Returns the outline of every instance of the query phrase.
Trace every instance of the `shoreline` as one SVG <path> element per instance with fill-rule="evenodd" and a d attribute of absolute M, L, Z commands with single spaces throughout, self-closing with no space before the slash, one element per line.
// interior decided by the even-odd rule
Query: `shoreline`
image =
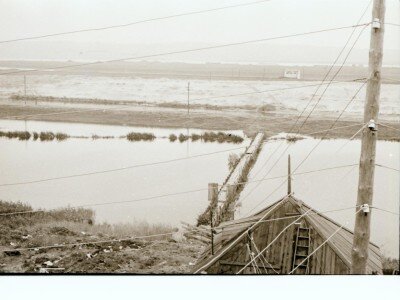
<path fill-rule="evenodd" d="M 0 103 L 0 120 L 23 120 L 90 124 L 158 128 L 189 128 L 207 130 L 243 130 L 249 137 L 260 131 L 265 133 L 267 138 L 283 132 L 289 132 L 296 120 L 298 112 L 289 110 L 279 112 L 275 110 L 261 112 L 254 107 L 235 108 L 216 107 L 219 109 L 203 107 L 192 108 L 188 116 L 186 107 L 165 107 L 158 105 L 147 107 L 141 105 L 117 106 L 110 109 L 102 105 L 91 105 L 99 108 L 83 108 L 78 105 L 72 106 L 52 106 L 47 103 L 37 105 L 29 103 L 25 106 L 14 104 L 8 104 Z M 349 126 L 335 131 L 331 131 L 325 136 L 325 132 L 319 133 L 315 132 L 329 129 L 333 121 L 337 117 L 329 113 L 317 112 L 310 117 L 302 128 L 300 134 L 306 135 L 313 132 L 312 136 L 318 138 L 351 138 L 358 129 L 356 124 L 362 126 L 362 119 L 355 116 L 348 117 L 344 120 L 339 120 L 334 127 Z M 386 119 L 382 115 L 385 124 L 395 128 L 380 127 L 378 139 L 385 140 L 400 141 L 400 136 L 398 132 L 400 128 L 399 123 Z M 302 117 L 298 120 L 298 124 L 302 124 L 306 118 Z"/>

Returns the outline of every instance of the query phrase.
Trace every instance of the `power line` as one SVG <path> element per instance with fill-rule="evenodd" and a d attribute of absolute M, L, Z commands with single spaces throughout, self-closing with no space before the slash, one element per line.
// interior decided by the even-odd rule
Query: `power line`
<path fill-rule="evenodd" d="M 395 215 L 400 215 L 399 213 L 395 212 L 380 208 L 373 206 L 371 207 L 374 209 L 375 209 L 385 212 Z"/>
<path fill-rule="evenodd" d="M 143 239 L 157 237 L 166 236 L 171 235 L 175 233 L 175 230 L 174 232 L 170 232 L 166 233 L 149 235 L 132 237 L 126 238 L 97 241 L 75 243 L 56 245 L 52 245 L 33 247 L 22 248 L 10 249 L 6 249 L 0 250 L 0 252 L 17 251 L 39 250 L 48 249 L 59 248 L 75 246 L 79 246 L 95 244 L 107 243 L 118 242 L 133 240 L 139 239 Z"/>
<path fill-rule="evenodd" d="M 336 72 L 333 77 L 333 80 L 337 76 L 344 66 L 348 58 L 355 46 L 362 34 L 367 27 L 368 26 L 364 26 L 360 31 L 359 34 L 350 48 L 343 62 L 340 66 Z M 320 102 L 328 88 L 329 88 L 330 84 L 328 84 L 322 94 L 319 98 L 316 103 L 311 110 L 303 122 L 298 131 L 299 133 L 303 126 L 307 121 L 310 116 L 314 111 L 317 106 Z M 330 83 L 332 80 L 329 81 L 329 82 Z"/>
<path fill-rule="evenodd" d="M 132 237 L 116 239 L 103 240 L 99 241 L 95 241 L 76 243 L 65 244 L 55 245 L 50 245 L 34 247 L 21 248 L 11 249 L 6 249 L 0 250 L 0 252 L 15 251 L 39 250 L 57 248 L 61 248 L 75 246 L 79 246 L 95 244 L 116 242 L 127 241 L 136 239 L 140 239 L 158 237 L 171 235 L 177 232 L 173 231 L 165 233 L 158 234 L 148 235 Z M 344 208 L 346 209 L 341 209 L 326 211 L 315 213 L 309 215 L 316 214 L 327 213 L 336 211 L 347 210 L 351 208 Z M 265 220 L 265 222 L 279 221 L 283 218 L 276 218 L 274 219 Z M 195 230 L 189 230 L 188 232 L 197 231 Z M 291 216 L 287 218 L 294 218 Z"/>
<path fill-rule="evenodd" d="M 347 104 L 343 109 L 339 115 L 332 124 L 330 128 L 333 128 L 339 120 L 348 107 L 359 93 L 361 89 L 366 83 L 364 83 L 356 92 Z M 327 135 L 328 133 L 327 131 L 325 134 L 311 150 L 306 156 L 297 166 L 291 174 L 291 175 L 304 163 L 320 144 Z M 249 213 L 251 212 L 257 207 L 265 201 L 282 186 L 287 182 L 287 177 L 283 182 L 266 197 L 254 207 L 249 211 Z M 285 151 L 278 159 L 274 166 L 276 165 L 286 151 L 288 147 L 287 147 Z M 270 169 L 268 172 L 272 171 Z"/>
<path fill-rule="evenodd" d="M 70 175 L 54 177 L 47 178 L 29 181 L 23 181 L 19 182 L 9 183 L 0 184 L 0 187 L 21 185 L 52 181 L 63 179 L 73 178 L 80 177 L 88 176 L 97 174 L 101 174 L 114 172 L 143 167 L 158 165 L 170 163 L 185 160 L 217 154 L 245 148 L 247 146 L 242 146 L 240 147 L 207 153 L 190 156 L 167 160 L 155 162 L 140 164 L 127 166 L 119 168 L 89 172 Z"/>
<path fill-rule="evenodd" d="M 378 122 L 377 124 L 387 128 L 392 129 L 398 131 L 400 131 L 400 129 L 398 128 L 393 127 L 385 124 L 381 122 Z"/>
<path fill-rule="evenodd" d="M 366 27 L 366 24 L 362 29 L 349 50 L 347 55 L 343 61 L 339 69 L 329 81 L 327 86 L 310 112 L 307 116 L 305 120 L 300 126 L 297 131 L 298 134 L 301 129 L 305 124 L 314 110 L 321 100 L 330 85 L 339 73 L 341 69 L 342 69 L 348 58 L 355 45 L 359 39 Z M 303 114 L 311 103 L 319 89 L 322 84 L 329 75 L 338 60 L 346 48 L 357 28 L 354 28 L 343 47 L 328 71 L 325 75 L 323 80 L 303 110 L 294 123 L 289 131 L 291 131 L 297 124 Z M 278 159 L 264 176 L 265 177 L 270 173 L 286 152 L 291 145 L 289 144 Z M 362 19 L 366 13 L 372 1 L 369 1 L 368 5 L 363 12 L 357 23 L 359 23 Z M 259 185 L 257 185 L 247 194 L 242 199 L 242 201 L 250 195 Z M 283 144 L 283 141 L 275 150 L 271 155 L 270 158 L 276 153 Z M 270 159 L 268 159 L 264 164 L 261 169 L 267 164 Z M 285 183 L 283 181 L 282 185 Z"/>
<path fill-rule="evenodd" d="M 292 34 L 259 39 L 237 42 L 212 46 L 202 47 L 183 50 L 172 51 L 140 56 L 136 56 L 123 58 L 110 60 L 100 61 L 84 63 L 72 65 L 68 65 L 58 66 L 51 68 L 52 72 L 54 70 L 70 68 L 108 63 L 113 62 L 119 62 L 129 60 L 133 60 L 156 57 L 177 54 L 206 50 L 223 48 L 233 46 L 245 45 L 246 44 L 262 42 L 281 39 L 315 34 L 319 33 L 328 32 L 352 28 L 356 28 L 362 26 L 366 26 L 370 24 L 370 22 L 367 23 L 333 28 L 324 29 L 313 31 Z M 25 70 L 9 72 L 0 73 L 0 75 L 5 75 L 36 72 L 41 71 L 49 71 L 49 69 L 34 69 L 30 70 Z"/>
<path fill-rule="evenodd" d="M 400 27 L 400 24 L 393 23 L 387 22 L 383 23 L 386 25 L 396 26 Z"/>
<path fill-rule="evenodd" d="M 313 213 L 309 213 L 308 216 L 313 215 L 318 215 L 330 213 L 335 212 L 343 211 L 351 209 L 356 208 L 356 206 L 351 206 L 353 207 L 349 207 L 331 210 L 317 212 Z M 281 217 L 273 219 L 264 220 L 259 223 L 267 223 L 272 221 L 276 221 L 283 220 L 292 219 L 298 217 L 298 215 L 292 215 L 294 216 L 289 216 Z M 251 222 L 251 221 L 248 222 L 238 223 L 238 227 L 239 226 L 250 224 L 254 224 L 256 221 Z M 224 228 L 230 226 L 234 226 L 232 225 L 228 225 L 226 226 L 220 226 L 216 227 L 216 229 L 220 228 Z"/>
<path fill-rule="evenodd" d="M 400 172 L 400 170 L 395 168 L 390 167 L 379 164 L 375 164 L 376 166 L 387 169 L 395 171 Z"/>
<path fill-rule="evenodd" d="M 44 38 L 57 36 L 68 35 L 79 33 L 98 31 L 113 29 L 118 28 L 127 27 L 139 24 L 144 23 L 163 20 L 180 17 L 217 11 L 226 9 L 235 8 L 259 4 L 272 1 L 273 0 L 260 0 L 262 1 L 257 1 L 237 4 L 214 8 L 194 11 L 183 13 L 165 16 L 160 17 L 152 18 L 121 24 L 100 27 L 83 29 L 62 32 L 49 34 L 40 35 L 0 41 L 0 44 L 9 43 L 28 40 L 40 39 Z"/>
<path fill-rule="evenodd" d="M 168 197 L 181 195 L 203 191 L 209 190 L 207 188 L 200 189 L 196 189 L 192 190 L 160 195 L 153 196 L 136 199 L 120 201 L 116 201 L 95 203 L 73 206 L 69 206 L 69 208 L 79 208 L 99 206 L 106 205 L 118 204 L 127 203 L 140 202 L 155 199 Z M 0 216 L 8 216 L 26 214 L 37 213 L 41 212 L 45 213 L 49 213 L 60 208 L 54 208 L 50 210 L 40 209 L 38 210 L 20 211 L 5 213 L 0 213 Z M 348 165 L 337 166 L 328 168 L 314 170 L 298 173 L 292 175 L 302 175 L 331 170 L 336 169 L 345 168 L 353 166 L 358 164 L 352 164 Z M 240 182 L 232 185 L 242 185 L 244 184 L 270 180 L 287 177 L 285 176 L 275 176 L 277 177 L 264 178 L 266 179 L 243 182 Z"/>
<path fill-rule="evenodd" d="M 291 226 L 295 223 L 299 221 L 302 217 L 306 216 L 312 209 L 310 207 L 310 209 L 305 212 L 307 213 L 302 214 L 291 223 L 285 227 L 282 231 L 278 233 L 270 243 L 258 253 L 254 259 L 255 259 L 258 257 L 270 247 L 281 235 L 283 233 Z M 241 273 L 242 272 L 250 265 L 253 260 L 252 260 L 248 263 L 236 273 L 236 275 Z"/>
<path fill-rule="evenodd" d="M 346 222 L 346 223 L 337 228 L 328 238 L 324 241 L 311 253 L 299 264 L 289 272 L 289 276 L 291 274 L 298 268 L 306 261 L 315 253 L 324 245 L 334 236 L 341 230 L 342 230 L 344 226 L 348 224 L 348 222 Z M 361 211 L 361 208 L 355 213 L 356 214 Z"/>
<path fill-rule="evenodd" d="M 127 105 L 122 107 L 108 108 L 104 108 L 73 110 L 49 113 L 38 114 L 22 115 L 7 116 L 8 119 L 24 119 L 32 117 L 41 116 L 59 115 L 63 114 L 78 113 L 90 112 L 99 111 L 103 111 L 123 110 L 135 107 L 133 106 Z M 249 95 L 264 93 L 282 91 L 296 89 L 311 87 L 318 86 L 322 84 L 328 84 L 326 83 L 320 83 L 316 84 L 303 85 L 292 87 L 288 87 L 276 89 L 265 90 L 252 92 L 225 95 L 221 95 L 199 98 L 195 99 L 191 99 L 191 101 L 195 101 L 208 100 L 214 99 L 231 97 Z M 357 78 L 352 80 L 346 81 L 334 81 L 333 83 L 353 82 L 357 82 L 366 78 Z"/>

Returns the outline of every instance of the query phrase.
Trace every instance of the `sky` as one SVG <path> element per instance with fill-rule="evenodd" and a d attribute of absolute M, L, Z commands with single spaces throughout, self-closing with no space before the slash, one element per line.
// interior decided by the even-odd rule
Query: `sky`
<path fill-rule="evenodd" d="M 0 45 L 0 59 L 57 59 L 57 57 L 68 59 L 79 59 L 79 54 L 84 59 L 106 59 L 151 53 L 154 49 L 159 52 L 190 48 L 199 45 L 211 45 L 236 42 L 351 25 L 355 24 L 368 4 L 370 0 L 272 0 L 267 2 L 201 14 L 144 23 L 133 26 L 108 30 L 53 37 L 32 41 L 26 41 Z M 44 34 L 126 23 L 145 19 L 254 1 L 255 0 L 198 0 L 194 1 L 182 0 L 13 0 L 0 0 L 0 40 L 4 40 Z M 282 46 L 295 47 L 306 56 L 308 47 L 342 47 L 352 29 L 340 31 L 272 41 L 265 44 L 276 50 L 274 55 L 279 59 L 279 53 Z M 400 48 L 400 27 L 386 26 L 385 39 L 385 49 L 391 62 Z M 386 22 L 400 23 L 400 0 L 387 0 Z M 249 53 L 249 61 L 259 44 L 227 50 L 233 59 L 244 60 L 244 52 Z M 369 49 L 369 30 L 365 30 L 354 49 Z M 203 61 L 214 57 L 212 51 L 207 55 L 203 53 L 199 56 Z M 371 21 L 371 5 L 364 17 L 363 22 Z M 172 60 L 196 59 L 194 55 L 176 57 Z M 288 53 L 282 55 L 281 60 L 289 59 Z M 218 59 L 222 60 L 224 55 L 219 50 Z"/>

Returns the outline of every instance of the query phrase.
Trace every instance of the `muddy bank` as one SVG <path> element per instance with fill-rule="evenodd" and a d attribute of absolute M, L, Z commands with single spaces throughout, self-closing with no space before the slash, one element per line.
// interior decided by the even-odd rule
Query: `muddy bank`
<path fill-rule="evenodd" d="M 130 237 L 168 233 L 177 230 L 171 227 L 160 225 L 150 225 L 146 223 L 123 224 L 113 226 L 106 224 L 94 224 L 92 210 L 67 208 L 50 211 L 20 215 L 1 216 L 0 221 L 0 273 L 116 273 L 159 274 L 188 273 L 195 262 L 205 247 L 204 243 L 195 240 L 179 239 L 173 235 L 158 236 L 144 239 L 135 238 L 129 239 Z M 30 206 L 19 203 L 13 203 L 0 201 L 0 214 L 31 210 Z M 55 246 L 47 249 L 46 246 Z M 70 244 L 74 246 L 61 246 Z"/>
<path fill-rule="evenodd" d="M 79 107 L 68 107 L 40 106 L 29 105 L 25 106 L 17 105 L 0 104 L 0 119 L 22 119 L 21 116 L 29 120 L 112 125 L 148 127 L 181 128 L 195 128 L 207 130 L 244 130 L 249 136 L 260 131 L 265 132 L 267 138 L 282 132 L 288 132 L 292 127 L 299 112 L 289 111 L 269 111 L 261 112 L 256 110 L 224 108 L 220 110 L 192 109 L 188 117 L 186 109 L 154 107 L 146 109 L 142 107 L 134 106 L 109 109 L 100 107 L 96 110 Z M 325 132 L 319 133 L 314 132 L 329 129 L 336 115 L 319 113 L 311 116 L 301 130 L 300 134 L 310 134 L 317 138 L 325 136 Z M 361 116 L 357 118 L 344 115 L 341 121 L 337 122 L 336 127 L 353 126 L 330 131 L 326 138 L 351 138 L 361 126 L 362 122 Z M 388 128 L 380 127 L 378 135 L 379 140 L 400 140 L 399 131 Z M 384 123 L 396 128 L 400 128 L 398 123 L 386 119 Z M 298 123 L 302 124 L 304 117 Z"/>

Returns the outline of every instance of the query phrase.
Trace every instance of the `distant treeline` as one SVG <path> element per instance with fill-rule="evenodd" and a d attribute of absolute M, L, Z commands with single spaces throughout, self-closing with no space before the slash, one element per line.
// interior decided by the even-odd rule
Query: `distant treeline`
<path fill-rule="evenodd" d="M 27 140 L 33 139 L 31 140 L 50 141 L 56 140 L 59 141 L 63 141 L 70 138 L 92 138 L 93 140 L 98 139 L 112 139 L 116 136 L 101 136 L 97 135 L 87 136 L 71 136 L 67 134 L 58 132 L 57 134 L 49 131 L 37 133 L 39 132 L 17 131 L 0 131 L 0 137 L 5 137 L 10 139 Z M 172 134 L 168 137 L 171 142 L 178 140 L 182 142 L 189 140 L 196 141 L 200 140 L 204 142 L 233 143 L 242 143 L 244 139 L 241 137 L 233 134 L 229 134 L 221 132 L 213 133 L 215 132 L 206 132 L 202 134 L 183 135 L 183 134 L 178 135 Z M 121 136 L 118 138 L 125 138 L 129 141 L 135 142 L 136 141 L 152 141 L 156 139 L 156 136 L 152 133 L 148 133 L 130 132 L 125 136 Z"/>

